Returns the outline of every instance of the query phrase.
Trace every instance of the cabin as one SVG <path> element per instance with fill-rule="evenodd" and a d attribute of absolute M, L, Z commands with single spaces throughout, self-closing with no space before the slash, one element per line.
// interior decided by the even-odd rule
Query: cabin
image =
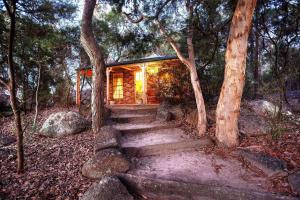
<path fill-rule="evenodd" d="M 158 74 L 163 68 L 170 67 L 176 67 L 182 64 L 180 60 L 175 56 L 166 56 L 162 57 L 154 57 L 128 61 L 112 63 L 106 65 L 105 93 L 105 101 L 107 105 L 128 104 L 160 104 L 159 100 L 157 97 L 157 89 L 156 85 L 159 80 Z M 78 68 L 77 71 L 76 98 L 76 104 L 80 106 L 81 100 L 81 90 L 81 81 L 83 77 L 92 77 L 92 69 L 89 67 Z"/>

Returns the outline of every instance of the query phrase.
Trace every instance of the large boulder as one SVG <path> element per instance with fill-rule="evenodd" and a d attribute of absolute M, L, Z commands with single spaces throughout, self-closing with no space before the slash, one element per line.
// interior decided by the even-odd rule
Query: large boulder
<path fill-rule="evenodd" d="M 172 117 L 172 115 L 170 111 L 169 110 L 171 106 L 170 105 L 168 102 L 164 101 L 165 102 L 162 102 L 159 106 L 157 110 L 156 119 L 156 120 L 163 121 L 170 121 Z"/>
<path fill-rule="evenodd" d="M 118 148 L 120 143 L 119 140 L 121 134 L 119 130 L 116 129 L 111 126 L 103 126 L 100 130 L 100 132 L 96 134 L 95 138 L 95 142 L 94 147 L 95 152 L 99 151 L 103 149 L 110 148 Z"/>
<path fill-rule="evenodd" d="M 39 132 L 43 135 L 45 136 L 52 137 L 59 137 L 67 135 L 75 134 L 85 130 L 86 129 L 90 126 L 90 123 L 83 117 L 78 113 L 76 112 L 70 111 L 68 112 L 60 112 L 51 114 L 44 123 L 42 127 Z"/>
<path fill-rule="evenodd" d="M 250 136 L 255 136 L 268 134 L 270 130 L 270 126 L 267 122 L 264 117 L 257 115 L 241 115 L 239 119 L 239 130 L 243 135 Z"/>
<path fill-rule="evenodd" d="M 268 101 L 264 100 L 256 100 L 254 101 L 250 101 L 249 104 L 252 110 L 257 114 L 263 116 L 275 116 L 279 110 L 279 107 L 274 105 L 274 104 Z"/>
<path fill-rule="evenodd" d="M 95 153 L 95 155 L 86 162 L 83 166 L 82 170 L 82 174 L 86 177 L 95 179 L 104 177 L 105 176 L 113 175 L 117 173 L 121 173 L 125 172 L 129 170 L 130 164 L 128 160 L 124 157 L 120 151 L 114 148 L 107 148 L 109 149 L 104 149 Z"/>
<path fill-rule="evenodd" d="M 270 177 L 276 175 L 280 175 L 285 174 L 286 168 L 287 170 L 287 165 L 285 161 L 281 159 L 272 156 L 265 153 L 254 150 L 252 150 L 245 148 L 239 148 L 236 152 L 238 155 L 242 157 L 252 165 L 258 168 L 263 171 L 266 175 Z"/>
<path fill-rule="evenodd" d="M 175 105 L 173 105 L 166 101 L 165 101 L 161 103 L 158 108 L 157 111 L 156 119 L 162 121 L 170 121 L 171 119 L 180 120 L 184 118 L 184 110 L 182 105 L 181 104 Z"/>
<path fill-rule="evenodd" d="M 94 183 L 92 185 L 85 193 L 81 198 L 78 199 L 82 200 L 132 200 L 134 199 L 128 192 L 126 188 L 117 177 L 105 177 L 101 179 L 101 180 Z"/>

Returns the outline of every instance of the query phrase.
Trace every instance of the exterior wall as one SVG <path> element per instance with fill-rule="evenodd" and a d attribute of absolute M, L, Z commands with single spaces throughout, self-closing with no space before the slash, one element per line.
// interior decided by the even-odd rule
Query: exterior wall
<path fill-rule="evenodd" d="M 156 87 L 158 79 L 157 74 L 150 75 L 152 74 L 147 73 L 147 92 L 146 90 L 147 96 L 147 103 L 150 104 L 158 104 L 159 102 L 159 101 L 156 96 L 157 92 L 157 87 Z"/>
<path fill-rule="evenodd" d="M 134 72 L 132 71 L 126 70 L 122 70 L 120 69 L 114 72 L 110 72 L 109 95 L 109 101 L 114 101 L 114 104 L 135 104 L 135 91 L 134 76 Z M 115 73 L 123 73 L 123 98 L 121 99 L 113 99 L 113 74 Z"/>
<path fill-rule="evenodd" d="M 135 73 L 133 70 L 129 70 L 122 68 L 112 68 L 112 71 L 110 72 L 109 83 L 109 101 L 108 99 L 109 103 L 114 100 L 114 104 L 136 104 L 135 83 Z M 146 92 L 147 96 L 147 104 L 156 104 L 160 103 L 158 98 L 157 97 L 158 87 L 157 89 L 157 84 L 159 80 L 159 76 L 157 73 L 151 74 L 146 70 L 147 76 L 146 86 L 147 90 Z M 123 98 L 121 99 L 113 99 L 113 74 L 115 73 L 123 73 Z M 181 64 L 181 62 L 177 60 L 173 61 L 169 61 L 159 62 L 149 65 L 152 66 L 156 66 L 159 68 L 163 67 L 166 68 L 171 68 L 176 67 Z M 92 75 L 92 71 L 89 69 L 90 70 L 81 71 L 81 75 L 85 75 L 89 77 L 93 76 Z M 106 78 L 104 87 L 105 89 L 104 93 L 105 99 L 105 103 L 107 99 L 107 97 L 106 99 L 107 93 L 106 85 L 107 78 Z M 138 63 L 135 67 L 135 69 L 138 70 Z M 77 89 L 78 89 L 80 85 L 78 85 Z M 78 83 L 78 78 L 77 81 Z"/>

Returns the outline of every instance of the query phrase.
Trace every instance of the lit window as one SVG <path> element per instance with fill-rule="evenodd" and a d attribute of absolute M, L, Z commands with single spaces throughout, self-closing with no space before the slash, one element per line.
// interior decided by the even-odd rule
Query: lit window
<path fill-rule="evenodd" d="M 117 73 L 113 74 L 113 99 L 122 99 L 123 97 L 123 73 Z"/>

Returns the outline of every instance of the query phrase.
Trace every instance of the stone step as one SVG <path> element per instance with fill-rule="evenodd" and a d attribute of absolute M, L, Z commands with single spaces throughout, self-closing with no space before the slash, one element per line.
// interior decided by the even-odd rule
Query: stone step
<path fill-rule="evenodd" d="M 149 123 L 154 121 L 156 116 L 154 115 L 156 114 L 112 114 L 110 117 L 113 122 L 120 123 Z"/>
<path fill-rule="evenodd" d="M 111 112 L 111 114 L 156 114 L 158 105 L 151 105 L 141 106 L 143 105 L 137 106 L 132 106 L 128 105 L 124 106 L 119 105 L 117 106 L 108 106 Z"/>
<path fill-rule="evenodd" d="M 277 200 L 296 200 L 297 198 L 286 196 L 279 194 L 261 191 L 246 189 L 236 188 L 228 186 L 220 186 L 216 184 L 195 183 L 191 183 L 179 181 L 174 181 L 154 178 L 150 178 L 142 176 L 132 175 L 134 174 L 118 174 L 118 178 L 122 181 L 131 192 L 141 197 L 140 199 L 154 200 L 158 199 L 167 200 L 186 200 L 190 199 L 195 200 L 234 200 L 238 199 L 247 200 L 270 200 L 268 199 Z"/>
<path fill-rule="evenodd" d="M 155 122 L 151 123 L 129 123 L 119 124 L 113 125 L 113 129 L 114 128 L 120 131 L 123 135 L 126 134 L 134 134 L 143 133 L 149 131 L 159 130 L 163 129 L 174 128 L 180 126 L 180 124 L 178 123 L 172 122 L 174 123 L 168 123 Z"/>
<path fill-rule="evenodd" d="M 123 136 L 120 141 L 122 147 L 140 147 L 150 145 L 179 142 L 184 141 L 191 139 L 191 136 L 185 133 L 185 131 L 179 128 L 170 128 L 166 129 L 158 130 L 154 131 L 150 131 L 138 134 L 128 134 Z"/>
<path fill-rule="evenodd" d="M 163 155 L 168 155 L 174 153 L 184 152 L 189 151 L 195 151 L 204 149 L 206 147 L 212 146 L 214 145 L 211 139 L 207 138 L 201 138 L 203 139 L 193 140 L 191 139 L 183 141 L 168 143 L 157 144 L 144 146 L 140 147 L 124 147 L 122 148 L 125 154 L 126 154 L 131 157 L 141 157 Z"/>

